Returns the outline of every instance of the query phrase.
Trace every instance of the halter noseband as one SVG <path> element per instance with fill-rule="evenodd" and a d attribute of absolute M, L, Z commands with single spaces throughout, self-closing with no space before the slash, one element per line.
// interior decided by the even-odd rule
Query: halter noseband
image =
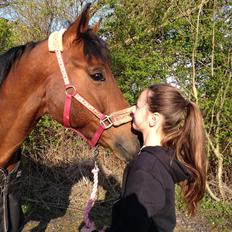
<path fill-rule="evenodd" d="M 113 126 L 118 126 L 128 122 L 132 120 L 130 115 L 133 108 L 133 106 L 113 113 L 109 115 L 106 115 L 101 113 L 77 92 L 75 86 L 70 83 L 68 75 L 66 71 L 61 52 L 63 51 L 62 37 L 65 30 L 63 29 L 60 31 L 56 31 L 52 33 L 49 37 L 48 42 L 48 47 L 50 52 L 55 52 L 61 73 L 64 81 L 65 91 L 65 100 L 63 118 L 64 126 L 71 129 L 77 133 L 93 148 L 97 143 L 104 130 L 109 128 Z M 100 120 L 100 124 L 97 130 L 91 140 L 89 140 L 77 130 L 71 127 L 70 123 L 70 119 L 71 105 L 72 98 L 74 98 L 87 108 L 90 111 Z"/>

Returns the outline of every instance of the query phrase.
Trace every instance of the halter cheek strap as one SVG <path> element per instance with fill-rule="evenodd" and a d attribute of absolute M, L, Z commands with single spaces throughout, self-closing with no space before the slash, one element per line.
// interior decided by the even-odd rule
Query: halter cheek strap
<path fill-rule="evenodd" d="M 64 126 L 71 129 L 82 137 L 93 148 L 97 143 L 104 130 L 109 128 L 113 126 L 118 126 L 128 122 L 132 120 L 131 115 L 130 115 L 132 111 L 133 107 L 130 107 L 120 111 L 114 112 L 110 115 L 106 115 L 101 113 L 84 98 L 77 92 L 75 86 L 70 83 L 68 75 L 66 71 L 61 52 L 63 51 L 62 36 L 65 31 L 66 30 L 62 30 L 58 32 L 53 32 L 49 37 L 48 42 L 49 52 L 55 52 L 61 73 L 64 81 L 65 91 L 65 100 L 63 118 Z M 97 130 L 91 140 L 86 139 L 85 136 L 75 129 L 71 127 L 70 123 L 70 119 L 71 107 L 72 97 L 78 101 L 83 105 L 99 119 L 100 124 Z"/>

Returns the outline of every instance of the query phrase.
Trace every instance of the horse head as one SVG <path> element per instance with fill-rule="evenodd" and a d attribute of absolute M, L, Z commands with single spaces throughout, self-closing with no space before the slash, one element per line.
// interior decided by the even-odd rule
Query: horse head
<path fill-rule="evenodd" d="M 88 27 L 89 19 L 89 12 L 90 4 L 87 4 L 80 16 L 73 22 L 67 30 L 56 38 L 56 41 L 60 37 L 61 41 L 60 48 L 54 48 L 60 50 L 60 62 L 54 53 L 48 52 L 49 65 L 46 69 L 47 74 L 47 78 L 45 105 L 46 112 L 59 122 L 78 131 L 90 140 L 95 136 L 100 124 L 101 116 L 109 115 L 114 112 L 119 111 L 128 107 L 128 103 L 123 97 L 122 93 L 118 87 L 111 70 L 109 52 L 105 43 L 97 34 L 99 24 L 97 23 L 91 28 Z M 120 126 L 112 126 L 108 129 L 104 128 L 100 137 L 98 143 L 105 147 L 109 148 L 117 155 L 125 159 L 131 159 L 137 152 L 139 147 L 138 144 L 137 136 L 132 133 L 131 124 L 127 123 Z M 80 101 L 74 98 L 75 95 L 82 96 L 86 104 Z M 68 115 L 64 116 L 64 112 L 67 111 L 67 105 L 70 105 Z M 94 110 L 92 111 L 88 110 L 88 103 Z M 98 118 L 94 113 L 95 109 L 100 115 Z M 58 63 L 63 63 L 63 67 L 59 67 Z M 67 103 L 67 94 L 69 97 L 69 103 Z M 112 123 L 107 120 L 106 124 Z M 98 138 L 94 141 L 97 142 Z"/>

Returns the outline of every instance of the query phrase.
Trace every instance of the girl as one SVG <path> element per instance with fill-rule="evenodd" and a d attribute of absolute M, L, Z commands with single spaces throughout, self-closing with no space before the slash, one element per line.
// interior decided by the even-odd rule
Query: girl
<path fill-rule="evenodd" d="M 111 227 L 106 231 L 115 232 L 169 232 L 173 231 L 176 224 L 175 207 L 175 184 L 180 182 L 184 199 L 191 215 L 195 215 L 197 203 L 202 199 L 205 191 L 206 171 L 206 159 L 204 151 L 204 139 L 203 122 L 202 117 L 198 108 L 194 103 L 185 99 L 176 88 L 165 84 L 157 84 L 151 86 L 143 91 L 138 99 L 136 107 L 133 112 L 133 128 L 142 133 L 144 144 L 139 154 L 127 167 L 124 174 L 121 196 L 119 200 L 113 206 Z"/>

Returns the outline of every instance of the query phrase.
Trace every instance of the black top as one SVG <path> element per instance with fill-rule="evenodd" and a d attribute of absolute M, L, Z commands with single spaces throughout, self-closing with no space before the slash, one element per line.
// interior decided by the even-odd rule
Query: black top
<path fill-rule="evenodd" d="M 175 184 L 188 178 L 189 174 L 184 166 L 174 158 L 173 152 L 169 151 L 161 146 L 149 146 L 143 148 L 138 156 L 132 161 L 129 164 L 125 170 L 123 180 L 122 190 L 120 199 L 114 204 L 112 212 L 112 222 L 109 231 L 112 232 L 169 232 L 173 231 L 176 224 L 175 205 Z"/>

